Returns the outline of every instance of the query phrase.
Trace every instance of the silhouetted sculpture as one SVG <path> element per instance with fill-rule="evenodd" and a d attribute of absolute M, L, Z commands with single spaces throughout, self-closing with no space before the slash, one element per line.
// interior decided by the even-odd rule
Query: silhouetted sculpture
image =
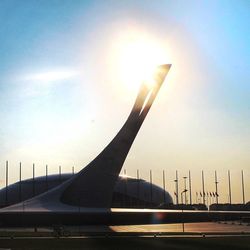
<path fill-rule="evenodd" d="M 112 200 L 113 190 L 124 162 L 135 138 L 156 97 L 159 90 L 169 70 L 171 65 L 162 65 L 157 68 L 153 78 L 154 80 L 154 84 L 147 85 L 144 81 L 140 89 L 134 105 L 130 114 L 122 128 L 114 138 L 98 156 L 77 174 L 57 187 L 45 193 L 35 197 L 29 200 L 25 201 L 25 208 L 32 210 L 39 210 L 43 209 L 53 211 L 62 211 L 71 210 L 75 207 L 110 208 Z M 20 203 L 7 208 L 15 209 L 22 208 L 22 204 Z"/>

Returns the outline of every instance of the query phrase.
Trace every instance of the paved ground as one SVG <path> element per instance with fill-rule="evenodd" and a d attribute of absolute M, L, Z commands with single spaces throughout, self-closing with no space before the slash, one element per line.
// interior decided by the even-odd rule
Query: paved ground
<path fill-rule="evenodd" d="M 4 239 L 0 239 L 0 249 L 23 250 L 69 250 L 83 250 L 87 249 L 96 250 L 110 249 L 125 250 L 141 250 L 139 249 L 148 250 L 160 249 L 177 250 L 216 250 L 250 250 L 250 237 L 236 236 L 238 237 L 185 237 L 179 238 L 171 237 L 173 238 L 165 237 L 119 237 L 97 238 L 73 238 L 47 239 L 49 238 L 41 239 L 42 238 L 34 239 L 22 239 L 24 238 L 10 240 Z"/>
<path fill-rule="evenodd" d="M 189 250 L 212 250 L 250 250 L 250 227 L 246 224 L 241 225 L 234 223 L 187 223 L 184 228 L 186 233 L 182 234 L 182 224 L 145 225 L 124 226 L 102 227 L 78 227 L 64 228 L 65 232 L 59 237 L 52 229 L 46 228 L 38 229 L 37 233 L 32 229 L 0 229 L 0 250 L 4 249 L 19 250 L 70 250 L 87 249 L 98 250 L 102 249 L 135 250 L 161 249 L 176 250 L 182 249 Z"/>
<path fill-rule="evenodd" d="M 183 224 L 162 224 L 160 225 L 140 225 L 118 226 L 113 226 L 109 227 L 105 226 L 91 226 L 73 227 L 69 227 L 63 228 L 66 232 L 79 233 L 113 233 L 113 232 L 125 234 L 126 233 L 136 233 L 140 234 L 149 233 L 183 233 Z M 250 234 L 250 224 L 244 223 L 241 224 L 236 222 L 226 222 L 228 223 L 223 222 L 219 223 L 210 222 L 206 223 L 184 223 L 184 232 L 189 233 L 221 233 L 219 234 L 228 233 L 242 233 L 242 232 Z M 6 234 L 15 233 L 21 233 L 38 234 L 34 232 L 34 228 L 25 228 L 27 229 L 13 228 L 6 229 L 1 228 L 0 231 L 0 237 Z M 44 233 L 44 234 L 53 232 L 52 228 L 39 228 L 37 233 Z"/>
<path fill-rule="evenodd" d="M 246 224 L 246 223 L 239 225 L 239 223 L 216 223 L 210 222 L 212 223 L 188 223 L 184 224 L 184 231 L 187 232 L 191 232 L 198 233 L 202 232 L 211 233 L 227 233 L 234 232 L 238 233 L 243 232 L 250 233 L 250 225 Z M 118 232 L 182 232 L 183 230 L 183 225 L 181 224 L 163 224 L 161 225 L 148 225 L 120 226 L 115 226 L 111 227 L 112 230 Z"/>

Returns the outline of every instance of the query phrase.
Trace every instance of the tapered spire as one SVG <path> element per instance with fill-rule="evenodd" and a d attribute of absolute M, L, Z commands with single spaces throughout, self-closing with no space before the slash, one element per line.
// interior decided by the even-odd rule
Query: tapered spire
<path fill-rule="evenodd" d="M 156 97 L 159 90 L 171 66 L 172 65 L 162 65 L 157 67 L 153 78 L 153 84 L 148 85 L 146 80 L 142 85 L 137 96 L 135 103 L 129 116 L 122 128 L 114 138 L 98 156 L 74 177 L 70 181 L 64 190 L 61 197 L 61 202 L 71 205 L 87 207 L 105 207 L 107 208 L 111 206 L 113 191 L 116 182 L 124 162 L 135 138 Z"/>

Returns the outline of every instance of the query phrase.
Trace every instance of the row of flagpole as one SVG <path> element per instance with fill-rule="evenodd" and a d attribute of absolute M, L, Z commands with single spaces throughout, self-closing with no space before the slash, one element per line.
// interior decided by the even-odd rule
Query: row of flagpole
<path fill-rule="evenodd" d="M 9 178 L 9 163 L 10 162 L 6 161 L 5 170 L 5 204 L 8 204 L 8 196 Z M 20 161 L 19 166 L 19 191 L 18 189 L 19 195 L 19 199 L 21 202 L 22 198 L 22 184 L 21 186 L 22 180 L 22 164 Z M 34 196 L 36 194 L 35 185 L 35 165 L 33 162 L 32 167 L 32 190 Z M 45 178 L 46 190 L 50 189 L 49 188 L 48 175 L 49 175 L 48 170 L 48 165 L 46 165 L 45 168 Z M 61 166 L 59 166 L 58 170 L 59 178 L 60 183 L 61 181 L 61 174 L 62 174 L 61 170 Z M 72 168 L 72 174 L 74 174 L 74 165 Z"/>
<path fill-rule="evenodd" d="M 201 181 L 202 191 L 198 192 L 196 192 L 196 197 L 199 197 L 200 194 L 200 202 L 202 197 L 202 202 L 205 206 L 206 204 L 206 197 L 209 198 L 215 198 L 215 201 L 217 205 L 219 203 L 219 199 L 218 184 L 219 184 L 217 176 L 217 172 L 216 170 L 214 174 L 215 182 L 215 191 L 205 191 L 205 181 L 204 172 L 202 169 L 201 174 Z M 183 176 L 184 182 L 184 188 L 183 193 L 185 193 L 185 204 L 187 204 L 186 198 L 186 194 L 189 190 L 190 199 L 189 203 L 192 204 L 192 186 L 191 181 L 192 183 L 191 177 L 191 173 L 189 169 L 189 177 Z M 176 173 L 175 175 L 176 177 L 174 181 L 175 183 L 175 190 L 174 194 L 176 198 L 176 204 L 179 204 L 179 187 L 178 183 L 179 183 L 178 175 L 178 171 L 176 169 Z M 231 180 L 231 174 L 229 169 L 228 171 L 228 188 L 229 204 L 232 204 L 232 199 Z M 242 203 L 245 204 L 245 195 L 244 176 L 244 172 L 245 171 L 241 170 L 241 181 L 242 199 Z M 186 187 L 186 183 L 187 177 L 189 180 L 189 189 L 188 191 Z M 198 198 L 196 198 L 196 203 L 198 202 Z M 208 200 L 207 198 L 207 202 L 208 204 Z"/>
<path fill-rule="evenodd" d="M 215 191 L 205 191 L 205 181 L 204 172 L 202 169 L 201 174 L 201 183 L 202 191 L 196 191 L 196 203 L 202 203 L 206 206 L 206 197 L 208 204 L 208 199 L 212 198 L 217 205 L 219 203 L 219 199 L 218 184 L 219 184 L 217 176 L 217 171 L 214 172 L 215 184 Z M 184 184 L 184 190 L 180 193 L 184 193 L 185 196 L 184 199 L 185 204 L 187 204 L 187 193 L 189 193 L 189 204 L 193 204 L 192 197 L 192 185 L 191 172 L 189 169 L 188 176 L 183 176 Z M 176 204 L 179 205 L 179 181 L 178 172 L 176 169 L 174 183 L 175 181 L 175 190 L 174 194 L 176 199 Z M 8 197 L 8 190 L 9 182 L 8 184 L 9 167 L 9 163 L 10 162 L 6 161 L 5 174 L 6 172 L 5 181 L 5 199 L 7 203 Z M 241 173 L 242 203 L 245 204 L 245 196 L 244 177 L 244 173 L 242 169 Z M 231 175 L 228 169 L 228 184 L 229 202 L 231 205 L 232 201 L 231 180 Z M 150 193 L 151 201 L 152 203 L 153 191 L 153 187 L 152 189 L 153 181 L 152 170 L 150 170 L 149 173 L 150 189 Z M 33 162 L 32 167 L 33 191 L 35 195 L 35 165 Z M 166 191 L 166 185 L 165 172 L 163 169 L 162 175 L 162 179 L 163 183 L 162 184 L 163 190 Z M 48 165 L 46 165 L 45 170 L 46 186 L 47 191 L 48 189 Z M 22 179 L 22 165 L 20 161 L 19 168 L 19 183 L 21 184 Z M 59 166 L 59 179 L 61 182 L 61 176 L 62 172 L 61 170 L 61 166 Z M 136 177 L 139 181 L 140 177 L 139 171 L 137 168 Z M 21 185 L 19 187 L 19 196 L 21 200 Z M 163 198 L 164 204 L 166 201 L 165 192 L 164 192 Z M 189 190 L 187 190 L 187 180 L 189 181 L 188 186 Z M 74 174 L 74 167 L 72 167 L 72 174 Z M 126 170 L 124 170 L 124 174 L 126 175 Z M 140 190 L 138 186 L 138 193 Z"/>

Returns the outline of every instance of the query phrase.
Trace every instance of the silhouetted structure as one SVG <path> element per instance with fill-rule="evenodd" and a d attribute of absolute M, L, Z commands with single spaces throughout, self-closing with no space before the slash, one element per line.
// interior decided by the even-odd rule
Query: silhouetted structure
<path fill-rule="evenodd" d="M 112 204 L 113 192 L 122 167 L 132 144 L 156 97 L 161 86 L 170 68 L 170 65 L 162 65 L 157 68 L 153 78 L 149 81 L 154 81 L 153 85 L 146 82 L 142 84 L 132 110 L 123 126 L 115 137 L 97 157 L 79 172 L 56 187 L 51 189 L 49 187 L 48 174 L 48 165 L 46 165 L 45 181 L 46 187 L 46 192 L 27 201 L 25 207 L 30 210 L 71 211 L 74 207 L 95 208 L 110 208 Z M 23 209 L 23 204 L 20 203 L 9 207 L 9 210 L 15 210 Z M 150 171 L 150 200 L 153 204 L 152 181 L 152 174 Z M 6 202 L 8 188 L 6 182 Z M 6 177 L 8 172 L 7 163 L 6 165 Z"/>
<path fill-rule="evenodd" d="M 132 208 L 158 208 L 167 207 L 174 202 L 173 201 L 169 193 L 165 191 L 165 190 L 154 184 L 138 178 L 134 178 L 127 176 L 120 176 L 117 181 L 114 190 L 112 198 L 112 202 L 111 207 Z M 32 198 L 47 191 L 47 187 L 50 190 L 58 186 L 62 183 L 70 179 L 74 174 L 64 174 L 59 174 L 44 176 L 24 180 L 20 182 L 15 183 L 8 186 L 8 191 L 7 204 L 5 201 L 5 188 L 0 190 L 0 208 L 15 204 L 21 201 L 22 202 Z M 35 183 L 36 189 L 36 194 L 34 195 L 33 187 Z M 20 184 L 23 187 L 20 191 Z M 138 189 L 140 191 L 138 194 Z"/>

